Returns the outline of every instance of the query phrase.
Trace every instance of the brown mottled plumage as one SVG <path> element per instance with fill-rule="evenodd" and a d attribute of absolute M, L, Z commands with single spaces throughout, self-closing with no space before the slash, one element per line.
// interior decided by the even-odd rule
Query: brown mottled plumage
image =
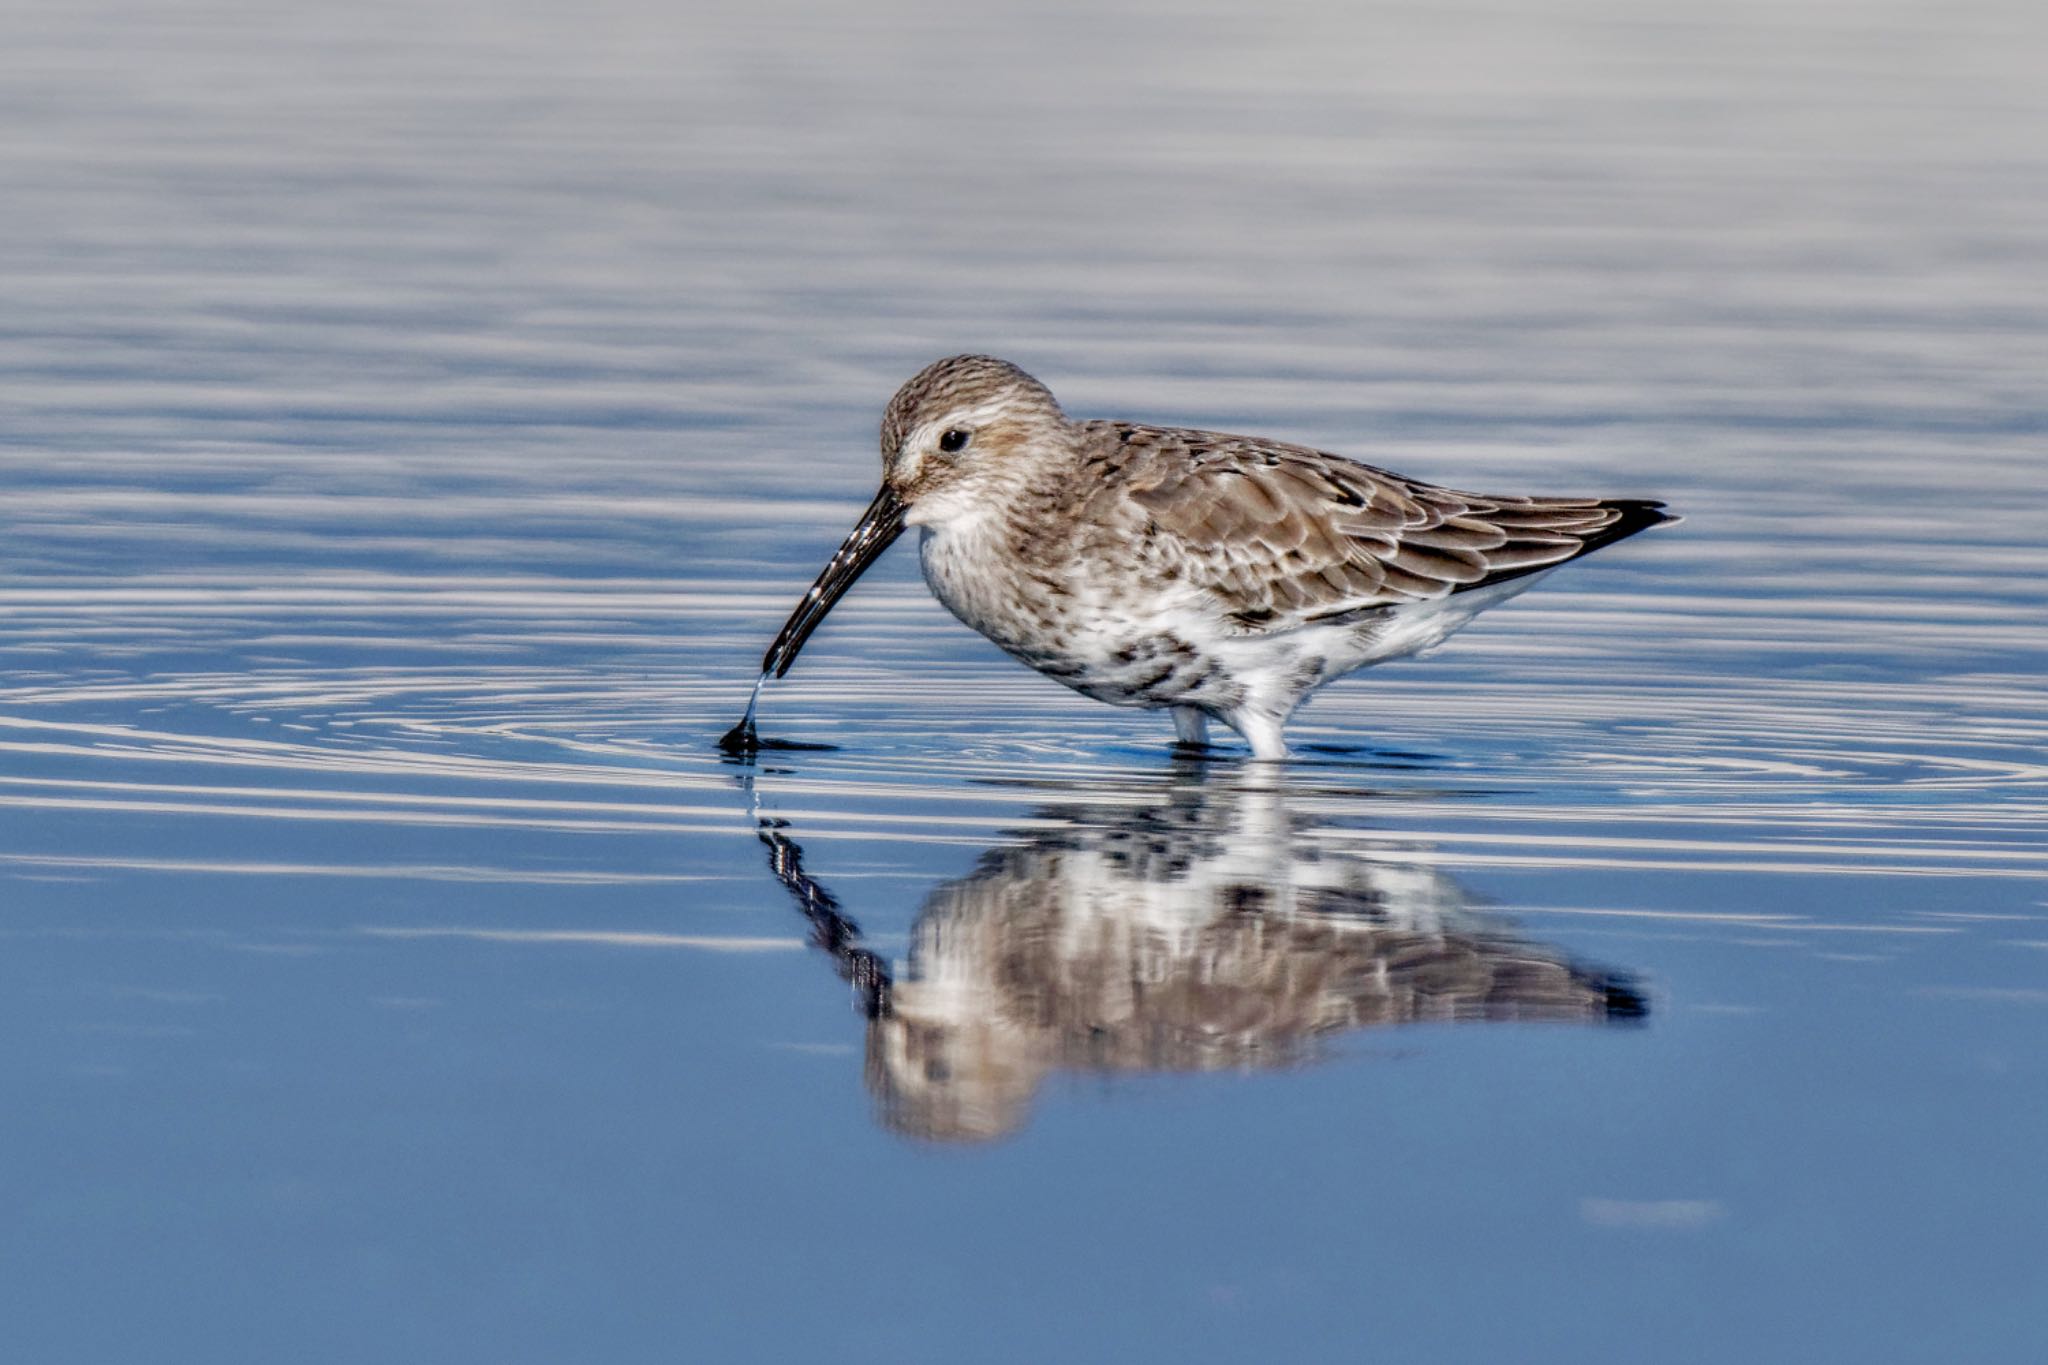
<path fill-rule="evenodd" d="M 1431 648 L 1482 610 L 1527 587 L 1541 572 L 1671 518 L 1652 500 L 1477 495 L 1458 492 L 1307 447 L 1247 436 L 1067 417 L 1046 387 L 1017 367 L 988 356 L 956 356 L 928 366 L 894 395 L 881 424 L 884 483 L 873 504 L 794 612 L 764 659 L 764 674 L 782 675 L 841 594 L 907 525 L 921 528 L 921 564 L 935 595 L 959 617 L 1022 661 L 1086 695 L 1115 704 L 1171 708 L 1181 739 L 1199 743 L 1212 716 L 1240 731 L 1260 758 L 1284 757 L 1283 721 L 1312 690 L 1359 667 Z M 750 742 L 752 709 L 735 734 Z"/>
<path fill-rule="evenodd" d="M 1449 595 L 1548 568 L 1665 519 L 1652 503 L 1575 498 L 1485 497 L 1443 489 L 1311 448 L 1211 432 L 1092 422 L 1080 424 L 1091 458 L 1184 549 L 1188 576 L 1217 596 L 1245 628 L 1271 631 Z"/>

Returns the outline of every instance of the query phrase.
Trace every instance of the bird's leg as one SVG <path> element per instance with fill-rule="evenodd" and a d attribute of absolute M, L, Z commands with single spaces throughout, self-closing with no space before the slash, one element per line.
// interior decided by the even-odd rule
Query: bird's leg
<path fill-rule="evenodd" d="M 1228 715 L 1227 721 L 1250 745 L 1255 759 L 1265 761 L 1278 761 L 1286 759 L 1288 754 L 1283 732 L 1284 717 L 1268 712 L 1241 710 Z"/>
<path fill-rule="evenodd" d="M 1174 706 L 1171 710 L 1177 745 L 1194 748 L 1206 747 L 1208 743 L 1208 716 L 1197 708 L 1186 706 Z"/>

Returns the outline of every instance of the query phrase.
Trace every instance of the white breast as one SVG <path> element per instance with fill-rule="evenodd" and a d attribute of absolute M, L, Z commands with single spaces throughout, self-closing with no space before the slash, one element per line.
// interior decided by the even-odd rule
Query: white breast
<path fill-rule="evenodd" d="M 1017 619 L 1014 585 L 1005 581 L 985 519 L 922 527 L 919 548 L 922 575 L 936 598 L 964 623 L 1002 644 L 1010 644 L 1022 625 Z"/>

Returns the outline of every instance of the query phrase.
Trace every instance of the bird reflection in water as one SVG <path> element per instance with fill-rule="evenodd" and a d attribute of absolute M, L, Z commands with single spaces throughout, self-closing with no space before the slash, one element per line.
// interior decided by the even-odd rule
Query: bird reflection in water
<path fill-rule="evenodd" d="M 1045 807 L 1024 843 L 990 848 L 971 873 L 933 891 L 912 926 L 908 960 L 897 970 L 861 943 L 859 928 L 831 893 L 805 870 L 802 849 L 781 822 L 763 819 L 758 827 L 773 869 L 811 925 L 811 943 L 829 956 L 867 1019 L 866 1078 L 885 1125 L 910 1136 L 943 1141 L 989 1141 L 1020 1129 L 1039 1085 L 1054 1071 L 1110 1074 L 1283 1068 L 1314 1059 L 1348 1031 L 1421 1021 L 1483 1020 L 1640 1021 L 1646 1001 L 1626 975 L 1589 967 L 1515 935 L 1450 877 L 1427 865 L 1342 851 L 1314 838 L 1284 789 L 1188 779 L 1187 773 L 1124 804 Z"/>

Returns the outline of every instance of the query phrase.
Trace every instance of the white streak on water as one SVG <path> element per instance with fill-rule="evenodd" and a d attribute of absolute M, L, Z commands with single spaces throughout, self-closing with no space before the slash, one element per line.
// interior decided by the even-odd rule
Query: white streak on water
<path fill-rule="evenodd" d="M 515 944 L 560 944 L 634 948 L 685 949 L 723 953 L 750 953 L 801 950 L 807 945 L 800 938 L 688 935 L 627 931 L 531 930 L 471 927 L 407 927 L 361 926 L 354 931 L 367 937 L 410 940 L 431 939 L 456 939 Z"/>
<path fill-rule="evenodd" d="M 327 877 L 572 886 L 648 885 L 729 881 L 734 879 L 702 874 L 524 868 L 429 864 L 327 863 L 234 860 L 101 857 L 0 853 L 0 863 L 17 867 L 57 867 L 101 871 L 136 871 L 184 874 L 268 877 Z"/>

